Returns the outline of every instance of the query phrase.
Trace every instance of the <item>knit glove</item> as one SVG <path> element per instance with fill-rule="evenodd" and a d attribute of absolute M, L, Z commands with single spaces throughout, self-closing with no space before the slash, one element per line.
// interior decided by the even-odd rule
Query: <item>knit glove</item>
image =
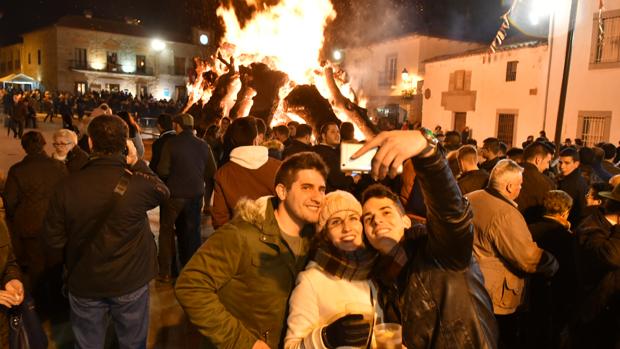
<path fill-rule="evenodd" d="M 332 349 L 343 346 L 362 346 L 366 344 L 370 333 L 370 323 L 364 320 L 362 314 L 348 314 L 336 320 L 322 329 L 321 337 L 326 348 Z"/>

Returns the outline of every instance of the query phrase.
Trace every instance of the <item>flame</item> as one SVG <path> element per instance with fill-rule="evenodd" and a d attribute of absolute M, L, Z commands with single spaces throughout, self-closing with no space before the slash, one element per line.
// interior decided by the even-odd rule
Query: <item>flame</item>
<path fill-rule="evenodd" d="M 319 54 L 324 42 L 324 32 L 326 25 L 336 17 L 336 13 L 330 0 L 282 0 L 279 4 L 267 8 L 263 11 L 257 11 L 242 29 L 233 8 L 228 9 L 220 6 L 217 11 L 217 15 L 223 19 L 226 27 L 225 42 L 234 45 L 234 51 L 229 53 L 237 59 L 238 64 L 247 65 L 253 62 L 262 62 L 268 64 L 270 68 L 279 70 L 287 74 L 289 78 L 299 84 L 313 83 L 312 79 L 312 71 L 319 67 Z M 256 1 L 246 0 L 247 5 L 256 5 Z"/>

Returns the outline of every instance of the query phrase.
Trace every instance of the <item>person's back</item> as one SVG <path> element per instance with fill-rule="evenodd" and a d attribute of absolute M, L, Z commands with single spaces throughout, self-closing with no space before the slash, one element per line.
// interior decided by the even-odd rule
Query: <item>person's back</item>
<path fill-rule="evenodd" d="M 93 146 L 94 155 L 84 168 L 71 174 L 56 186 L 45 221 L 45 240 L 51 248 L 65 249 L 66 284 L 70 299 L 72 327 L 75 334 L 77 347 L 87 347 L 104 342 L 108 320 L 112 312 L 120 347 L 145 347 L 148 329 L 149 283 L 157 273 L 156 246 L 146 212 L 161 204 L 169 195 L 169 191 L 144 162 L 138 159 L 133 143 L 127 141 L 127 126 L 118 116 L 99 116 L 90 123 L 88 130 Z M 122 155 L 126 147 L 129 155 Z"/>
<path fill-rule="evenodd" d="M 163 150 L 162 157 L 158 166 L 158 173 L 165 178 L 166 185 L 170 188 L 171 193 L 171 197 L 186 198 L 191 198 L 204 193 L 204 185 L 205 179 L 209 177 L 207 173 L 211 173 L 211 179 L 215 169 L 215 161 L 208 145 L 205 141 L 195 136 L 191 130 L 184 130 L 176 136 L 167 141 Z"/>
<path fill-rule="evenodd" d="M 282 161 L 268 157 L 268 149 L 263 146 L 256 145 L 258 134 L 254 117 L 238 118 L 229 126 L 227 133 L 232 142 L 237 145 L 230 153 L 230 160 L 216 172 L 212 214 L 214 229 L 228 222 L 232 218 L 234 208 L 242 197 L 254 200 L 267 195 L 274 195 L 274 182 L 276 173 Z"/>
<path fill-rule="evenodd" d="M 459 168 L 461 172 L 457 179 L 458 179 L 458 184 L 463 195 L 486 187 L 489 179 L 489 174 L 487 171 L 478 168 L 478 157 L 476 148 L 470 145 L 465 145 L 459 149 L 456 155 Z"/>

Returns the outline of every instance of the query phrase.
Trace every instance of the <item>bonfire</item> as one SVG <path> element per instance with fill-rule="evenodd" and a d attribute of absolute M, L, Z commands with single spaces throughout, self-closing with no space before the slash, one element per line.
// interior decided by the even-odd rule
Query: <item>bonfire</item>
<path fill-rule="evenodd" d="M 310 124 L 316 133 L 321 125 L 330 121 L 351 121 L 356 129 L 356 138 L 370 138 L 377 133 L 377 128 L 370 120 L 366 111 L 347 81 L 346 73 L 337 65 L 319 58 L 324 42 L 325 27 L 337 16 L 330 0 L 282 0 L 276 5 L 256 10 L 252 17 L 241 26 L 233 8 L 220 5 L 217 11 L 225 26 L 226 33 L 214 57 L 196 57 L 189 78 L 188 88 L 189 100 L 184 110 L 195 116 L 199 134 L 221 117 L 227 116 L 233 119 L 250 115 L 264 120 L 267 125 L 277 125 L 292 120 Z M 253 0 L 246 0 L 248 5 L 257 6 Z"/>

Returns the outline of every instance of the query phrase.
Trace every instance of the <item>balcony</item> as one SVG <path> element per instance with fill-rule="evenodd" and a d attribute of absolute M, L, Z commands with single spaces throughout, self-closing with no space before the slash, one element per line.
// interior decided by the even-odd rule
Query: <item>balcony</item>
<path fill-rule="evenodd" d="M 86 61 L 81 61 L 69 60 L 69 69 L 74 71 L 86 73 L 114 74 L 125 76 L 133 76 L 154 77 L 154 73 L 153 68 L 148 67 L 142 69 L 138 69 L 134 71 L 125 71 L 121 64 L 105 63 L 102 65 L 101 69 L 95 69 L 92 63 L 89 65 Z"/>

